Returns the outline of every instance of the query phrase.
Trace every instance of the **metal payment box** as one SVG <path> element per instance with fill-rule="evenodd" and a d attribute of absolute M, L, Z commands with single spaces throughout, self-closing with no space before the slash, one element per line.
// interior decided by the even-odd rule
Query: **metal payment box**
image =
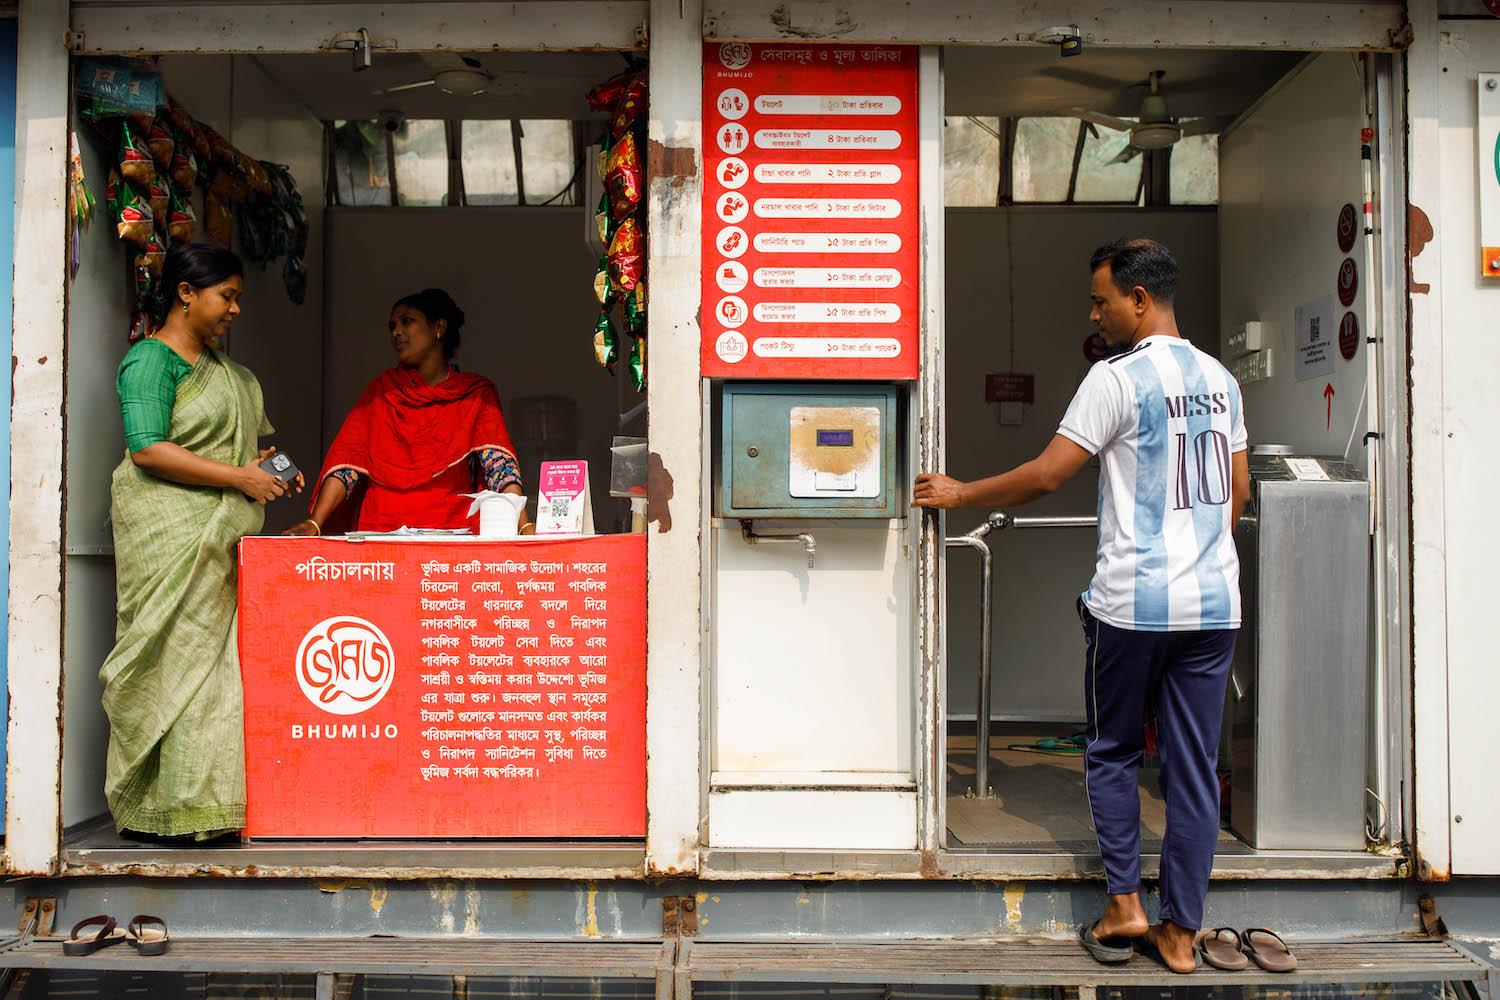
<path fill-rule="evenodd" d="M 900 510 L 897 482 L 898 389 L 892 386 L 728 384 L 723 388 L 720 445 L 716 471 L 718 482 L 718 516 L 731 518 L 894 518 Z"/>
<path fill-rule="evenodd" d="M 1256 849 L 1360 850 L 1365 847 L 1368 643 L 1369 486 L 1357 470 L 1338 460 L 1255 454 L 1250 459 L 1254 515 L 1236 529 L 1244 614 L 1228 691 L 1231 767 L 1230 826 Z"/>

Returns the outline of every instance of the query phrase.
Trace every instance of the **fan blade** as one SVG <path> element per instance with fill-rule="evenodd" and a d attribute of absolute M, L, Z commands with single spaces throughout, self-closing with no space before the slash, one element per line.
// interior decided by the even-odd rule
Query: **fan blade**
<path fill-rule="evenodd" d="M 1053 65 L 1039 70 L 1038 75 L 1047 76 L 1080 87 L 1112 93 L 1116 92 L 1124 87 L 1123 81 L 1097 73 L 1065 66 Z"/>
<path fill-rule="evenodd" d="M 1066 109 L 1063 113 L 1094 124 L 1099 125 L 1118 131 L 1129 132 L 1133 126 L 1133 122 L 1081 108 Z"/>
<path fill-rule="evenodd" d="M 1228 116 L 1198 118 L 1181 125 L 1181 133 L 1184 137 L 1203 134 L 1218 133 L 1231 124 L 1234 119 Z"/>
<path fill-rule="evenodd" d="M 450 51 L 439 51 L 420 54 L 422 58 L 435 73 L 453 70 L 479 69 L 481 65 L 478 60 L 471 57 L 466 57 Z"/>
<path fill-rule="evenodd" d="M 371 92 L 373 96 L 382 96 L 431 86 L 435 84 L 435 79 L 430 79 L 403 84 L 379 90 L 375 90 Z"/>
<path fill-rule="evenodd" d="M 1111 164 L 1119 164 L 1129 162 L 1141 154 L 1141 150 L 1133 145 L 1127 145 L 1117 156 L 1110 161 Z"/>

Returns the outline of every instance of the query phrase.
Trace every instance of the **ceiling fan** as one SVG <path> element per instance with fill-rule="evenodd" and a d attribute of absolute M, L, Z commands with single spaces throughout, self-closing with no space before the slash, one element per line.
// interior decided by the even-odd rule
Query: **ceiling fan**
<path fill-rule="evenodd" d="M 1068 113 L 1083 120 L 1091 126 L 1102 126 L 1129 134 L 1128 143 L 1113 162 L 1125 162 L 1137 156 L 1142 152 L 1170 147 L 1184 137 L 1221 131 L 1232 119 L 1221 117 L 1209 117 L 1199 118 L 1183 123 L 1171 116 L 1161 89 L 1162 70 L 1151 71 L 1145 85 L 1149 87 L 1149 93 L 1143 98 L 1136 122 L 1080 108 L 1069 109 Z"/>
<path fill-rule="evenodd" d="M 446 94 L 463 97 L 483 95 L 511 96 L 520 92 L 519 81 L 505 80 L 485 69 L 478 59 L 449 52 L 425 53 L 421 56 L 432 70 L 432 75 L 427 79 L 401 84 L 373 91 L 373 96 L 381 96 L 429 87 L 433 87 Z M 517 73 L 506 75 L 521 76 Z"/>

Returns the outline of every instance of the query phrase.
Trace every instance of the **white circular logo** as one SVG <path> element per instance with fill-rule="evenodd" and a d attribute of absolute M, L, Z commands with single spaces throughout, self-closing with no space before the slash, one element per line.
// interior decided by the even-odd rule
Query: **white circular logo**
<path fill-rule="evenodd" d="M 717 177 L 720 184 L 727 189 L 736 190 L 744 186 L 750 177 L 750 172 L 746 163 L 743 159 L 736 157 L 727 157 L 720 162 L 717 169 Z"/>
<path fill-rule="evenodd" d="M 388 639 L 379 628 L 367 620 L 352 616 L 338 616 L 323 620 L 308 631 L 300 643 L 295 663 L 297 681 L 307 699 L 321 710 L 337 715 L 359 714 L 379 703 L 391 687 L 395 671 L 394 652 Z"/>
<path fill-rule="evenodd" d="M 732 122 L 719 127 L 716 137 L 718 145 L 722 152 L 733 155 L 743 152 L 749 144 L 749 133 L 745 126 Z"/>
<path fill-rule="evenodd" d="M 743 360 L 747 354 L 748 346 L 746 338 L 736 330 L 730 330 L 720 335 L 717 339 L 715 347 L 718 357 L 726 363 L 734 364 Z"/>
<path fill-rule="evenodd" d="M 746 197 L 736 192 L 731 191 L 720 195 L 716 205 L 716 210 L 719 217 L 724 223 L 738 223 L 745 219 L 749 211 L 749 205 Z"/>
<path fill-rule="evenodd" d="M 752 50 L 750 44 L 743 42 L 728 42 L 721 45 L 719 51 L 719 57 L 722 65 L 727 69 L 736 70 L 742 69 L 750 63 L 752 56 Z"/>
<path fill-rule="evenodd" d="M 744 300 L 737 296 L 730 295 L 722 298 L 716 309 L 716 316 L 723 325 L 731 327 L 737 327 L 744 323 L 748 316 L 748 308 Z"/>
<path fill-rule="evenodd" d="M 723 117 L 732 121 L 742 118 L 750 110 L 750 103 L 745 92 L 737 88 L 732 88 L 722 91 L 717 100 L 717 108 Z"/>
<path fill-rule="evenodd" d="M 745 288 L 749 280 L 748 269 L 742 264 L 733 260 L 724 262 L 718 266 L 715 272 L 716 283 L 723 292 L 730 293 L 735 293 Z"/>
<path fill-rule="evenodd" d="M 715 245 L 720 253 L 725 257 L 733 259 L 741 256 L 749 249 L 749 242 L 746 232 L 738 226 L 727 226 L 720 230 L 715 239 Z"/>

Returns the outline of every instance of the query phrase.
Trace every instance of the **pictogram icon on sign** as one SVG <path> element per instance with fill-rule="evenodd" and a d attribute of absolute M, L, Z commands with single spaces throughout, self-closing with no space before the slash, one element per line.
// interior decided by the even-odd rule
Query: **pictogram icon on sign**
<path fill-rule="evenodd" d="M 727 189 L 734 190 L 741 188 L 749 179 L 749 168 L 744 160 L 737 157 L 728 157 L 720 162 L 717 173 L 720 184 Z"/>
<path fill-rule="evenodd" d="M 353 616 L 337 616 L 321 621 L 306 633 L 299 646 L 295 661 L 296 678 L 303 693 L 313 705 L 334 715 L 354 715 L 365 711 L 379 703 L 391 687 L 395 672 L 395 657 L 390 642 L 382 631 L 368 620 Z"/>
<path fill-rule="evenodd" d="M 1341 356 L 1346 360 L 1352 360 L 1357 352 L 1359 341 L 1359 326 L 1357 316 L 1351 311 L 1344 314 L 1339 327 L 1338 340 Z"/>
<path fill-rule="evenodd" d="M 1346 253 L 1350 252 L 1354 245 L 1358 234 L 1358 214 L 1354 205 L 1346 203 L 1340 211 L 1337 226 L 1337 238 L 1340 251 Z"/>
<path fill-rule="evenodd" d="M 1346 307 L 1351 306 L 1356 298 L 1358 290 L 1358 276 L 1356 264 L 1353 258 L 1345 258 L 1339 269 L 1337 285 L 1338 297 L 1341 304 Z"/>

